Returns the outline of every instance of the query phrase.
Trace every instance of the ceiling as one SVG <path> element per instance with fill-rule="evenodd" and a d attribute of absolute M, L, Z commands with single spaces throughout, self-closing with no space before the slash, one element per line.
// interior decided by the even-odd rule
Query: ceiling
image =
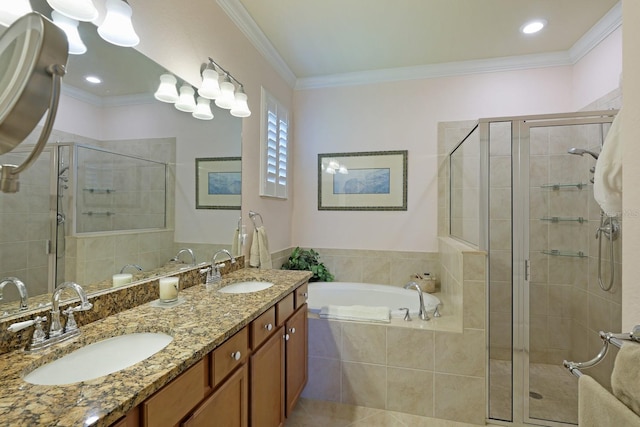
<path fill-rule="evenodd" d="M 265 55 L 276 55 L 271 60 L 286 69 L 297 82 L 376 71 L 432 67 L 471 61 L 489 61 L 497 59 L 520 58 L 525 62 L 547 55 L 557 61 L 561 56 L 569 59 L 569 53 L 617 3 L 618 10 L 613 14 L 621 15 L 619 0 L 321 0 L 218 0 L 221 6 L 253 42 L 271 46 L 257 46 Z M 526 21 L 540 18 L 548 20 L 547 28 L 535 35 L 524 35 L 518 30 Z M 622 22 L 619 15 L 614 30 Z"/>

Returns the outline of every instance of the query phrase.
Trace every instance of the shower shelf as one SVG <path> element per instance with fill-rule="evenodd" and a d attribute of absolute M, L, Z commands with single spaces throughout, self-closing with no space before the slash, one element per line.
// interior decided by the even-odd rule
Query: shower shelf
<path fill-rule="evenodd" d="M 584 252 L 580 251 L 575 252 L 567 251 L 563 251 L 552 249 L 554 250 L 543 250 L 542 253 L 548 255 L 555 256 L 572 257 L 583 258 L 587 256 Z"/>
<path fill-rule="evenodd" d="M 572 183 L 562 184 L 558 183 L 556 184 L 545 184 L 540 186 L 541 188 L 546 189 L 559 190 L 563 188 L 574 188 L 574 187 L 580 190 L 587 187 L 589 185 L 586 183 Z"/>
<path fill-rule="evenodd" d="M 102 189 L 88 188 L 84 188 L 83 191 L 91 193 L 102 194 L 110 194 L 115 192 L 117 190 L 111 189 Z"/>
<path fill-rule="evenodd" d="M 581 217 L 562 217 L 554 216 L 552 217 L 544 217 L 539 220 L 544 221 L 548 221 L 553 223 L 564 222 L 577 222 L 581 224 L 588 221 L 585 218 Z"/>
<path fill-rule="evenodd" d="M 94 216 L 111 216 L 116 214 L 117 213 L 108 211 L 104 212 L 97 212 L 90 211 L 86 212 L 82 212 L 83 215 Z"/>

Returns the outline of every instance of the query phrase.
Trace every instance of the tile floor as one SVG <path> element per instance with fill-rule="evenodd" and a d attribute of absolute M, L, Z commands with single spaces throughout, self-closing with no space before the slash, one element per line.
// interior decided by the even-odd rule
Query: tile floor
<path fill-rule="evenodd" d="M 300 399 L 294 411 L 285 423 L 285 427 L 476 427 L 471 424 L 418 416 L 396 412 L 350 405 L 334 402 L 306 399 Z M 500 427 L 489 423 L 489 426 Z"/>

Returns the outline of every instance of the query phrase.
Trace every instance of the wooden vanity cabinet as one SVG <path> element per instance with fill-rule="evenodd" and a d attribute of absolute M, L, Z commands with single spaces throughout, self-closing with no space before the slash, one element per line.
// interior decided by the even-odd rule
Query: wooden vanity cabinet
<path fill-rule="evenodd" d="M 263 343 L 258 341 L 258 346 L 254 348 L 250 361 L 250 427 L 278 427 L 283 426 L 286 418 L 291 414 L 307 381 L 307 319 L 306 288 L 306 283 L 300 297 L 298 297 L 298 289 L 276 304 L 276 320 L 278 327 L 270 338 Z"/>

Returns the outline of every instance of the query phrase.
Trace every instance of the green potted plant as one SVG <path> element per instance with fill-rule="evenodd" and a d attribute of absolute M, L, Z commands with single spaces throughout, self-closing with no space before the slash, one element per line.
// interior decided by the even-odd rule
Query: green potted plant
<path fill-rule="evenodd" d="M 323 263 L 319 261 L 319 253 L 311 249 L 306 250 L 299 247 L 296 247 L 292 252 L 287 261 L 282 265 L 281 269 L 286 270 L 304 270 L 311 271 L 313 275 L 310 280 L 310 282 L 322 281 L 329 282 L 334 280 L 334 276 L 329 271 Z"/>

